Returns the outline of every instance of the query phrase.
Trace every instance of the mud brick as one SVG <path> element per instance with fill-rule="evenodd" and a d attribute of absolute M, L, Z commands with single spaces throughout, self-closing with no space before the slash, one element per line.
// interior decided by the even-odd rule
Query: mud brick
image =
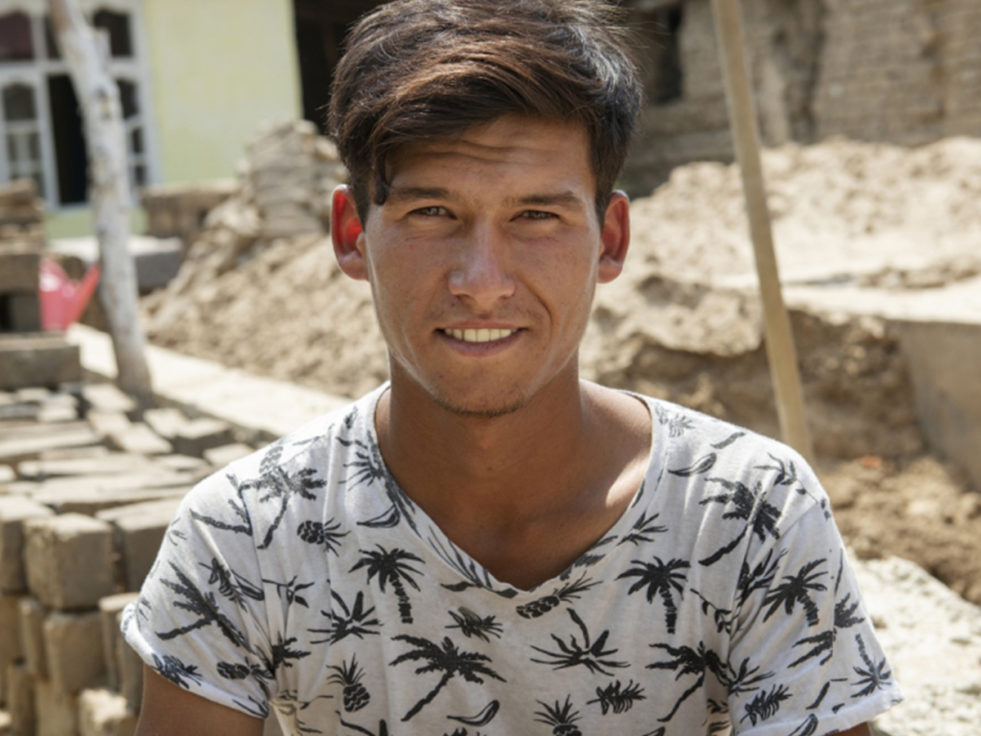
<path fill-rule="evenodd" d="M 6 674 L 7 666 L 21 658 L 22 654 L 19 614 L 19 604 L 20 596 L 0 595 L 0 700 L 2 700 L 5 692 L 5 684 L 2 679 Z"/>
<path fill-rule="evenodd" d="M 60 335 L 36 333 L 24 333 L 12 335 L 0 335 L 0 388 L 12 389 L 30 386 L 55 386 L 62 383 L 80 381 L 82 376 L 79 347 L 69 343 Z"/>
<path fill-rule="evenodd" d="M 116 547 L 121 552 L 123 568 L 123 579 L 127 591 L 138 591 L 142 584 L 154 561 L 169 524 L 176 514 L 181 498 L 173 498 L 154 502 L 133 504 L 97 513 L 97 518 L 111 524 L 115 531 Z"/>
<path fill-rule="evenodd" d="M 36 678 L 44 679 L 48 678 L 47 661 L 43 633 L 43 625 L 47 615 L 47 609 L 34 597 L 22 597 L 19 602 L 19 619 L 21 639 L 21 645 L 25 664 L 29 672 Z"/>
<path fill-rule="evenodd" d="M 80 613 L 51 612 L 43 624 L 44 639 L 50 684 L 59 692 L 75 694 L 84 689 L 103 685 L 106 670 L 103 652 L 101 613 L 97 611 Z"/>
<path fill-rule="evenodd" d="M 57 691 L 48 680 L 36 680 L 35 685 L 35 710 L 36 736 L 78 736 L 77 705 L 77 696 Z"/>
<path fill-rule="evenodd" d="M 79 736 L 132 736 L 135 732 L 137 717 L 134 711 L 130 709 L 125 698 L 119 694 L 105 689 L 88 689 L 80 694 L 78 702 L 79 711 L 78 716 Z"/>
<path fill-rule="evenodd" d="M 22 461 L 34 459 L 51 450 L 86 447 L 99 444 L 100 438 L 83 422 L 72 422 L 58 425 L 38 425 L 38 432 L 19 432 L 19 437 L 0 437 L 0 464 L 13 465 Z"/>
<path fill-rule="evenodd" d="M 0 704 L 4 704 L 7 690 L 7 667 L 21 657 L 21 644 L 19 630 L 19 620 L 17 604 L 18 596 L 0 596 Z"/>
<path fill-rule="evenodd" d="M 15 292 L 0 295 L 0 299 L 6 302 L 9 329 L 13 332 L 33 333 L 41 330 L 40 302 L 36 292 Z"/>
<path fill-rule="evenodd" d="M 147 410 L 143 415 L 142 419 L 156 434 L 165 439 L 172 441 L 188 421 L 181 411 L 172 407 L 162 407 Z"/>
<path fill-rule="evenodd" d="M 114 593 L 114 553 L 111 526 L 105 522 L 79 514 L 70 513 L 43 519 L 32 519 L 25 522 L 25 563 L 28 587 L 44 605 L 57 609 L 94 608 L 100 598 Z"/>
<path fill-rule="evenodd" d="M 224 422 L 214 419 L 200 418 L 186 423 L 180 430 L 173 441 L 174 451 L 180 454 L 199 457 L 207 450 L 228 444 L 234 440 L 232 428 Z"/>
<path fill-rule="evenodd" d="M 33 736 L 35 729 L 34 678 L 23 663 L 16 663 L 8 666 L 7 673 L 6 706 L 11 718 L 11 731 L 19 736 Z"/>
<path fill-rule="evenodd" d="M 137 408 L 134 400 L 112 383 L 100 383 L 98 384 L 87 384 L 82 390 L 83 397 L 91 409 L 107 412 L 116 412 L 131 415 Z"/>
<path fill-rule="evenodd" d="M 15 292 L 27 292 L 36 293 L 38 289 L 40 261 L 40 254 L 29 252 L 0 253 L 0 293 Z"/>
<path fill-rule="evenodd" d="M 100 439 L 104 441 L 108 440 L 115 434 L 128 431 L 132 423 L 124 412 L 119 411 L 101 410 L 91 410 L 86 413 L 86 418 L 92 429 Z"/>
<path fill-rule="evenodd" d="M 29 498 L 15 495 L 0 497 L 0 593 L 11 593 L 25 591 L 27 586 L 23 561 L 24 545 L 23 524 L 28 519 L 52 517 L 53 513 L 49 508 Z"/>
<path fill-rule="evenodd" d="M 152 431 L 147 425 L 141 422 L 134 422 L 125 430 L 112 433 L 107 439 L 109 445 L 123 452 L 149 456 L 170 454 L 173 450 L 171 444 Z"/>
<path fill-rule="evenodd" d="M 62 458 L 47 458 L 19 463 L 16 470 L 21 478 L 33 480 L 45 480 L 55 478 L 114 474 L 147 469 L 147 462 L 144 457 L 121 453 L 113 453 L 90 457 Z"/>
<path fill-rule="evenodd" d="M 0 485 L 10 483 L 16 481 L 17 475 L 13 468 L 7 465 L 0 465 Z"/>
<path fill-rule="evenodd" d="M 32 499 L 62 513 L 76 513 L 91 516 L 105 510 L 125 505 L 184 496 L 192 484 L 191 479 L 183 475 L 158 471 L 139 475 L 125 475 L 60 479 L 48 482 L 34 492 Z"/>
<path fill-rule="evenodd" d="M 131 709 L 138 713 L 141 704 L 144 668 L 144 664 L 137 652 L 121 638 L 121 645 L 117 652 L 117 660 L 118 674 L 120 680 L 118 690 L 126 699 Z M 116 613 L 116 626 L 117 630 L 121 629 L 121 625 L 124 612 Z"/>
<path fill-rule="evenodd" d="M 204 451 L 204 459 L 212 466 L 218 468 L 222 468 L 234 461 L 250 454 L 254 451 L 251 447 L 242 443 L 231 443 L 212 448 Z"/>
<path fill-rule="evenodd" d="M 102 627 L 103 655 L 106 667 L 106 681 L 109 688 L 113 690 L 119 690 L 121 681 L 120 672 L 120 658 L 123 653 L 123 648 L 129 649 L 121 633 L 119 623 L 121 614 L 125 606 L 137 600 L 139 594 L 132 591 L 103 598 L 99 603 L 99 609 Z"/>

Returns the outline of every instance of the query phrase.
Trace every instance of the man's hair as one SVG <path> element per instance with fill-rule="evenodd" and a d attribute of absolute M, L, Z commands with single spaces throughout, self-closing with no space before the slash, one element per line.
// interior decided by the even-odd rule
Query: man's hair
<path fill-rule="evenodd" d="M 601 218 L 623 164 L 640 106 L 641 92 L 636 67 L 626 51 L 626 32 L 616 23 L 617 9 L 603 0 L 394 0 L 363 17 L 350 32 L 346 52 L 335 72 L 327 123 L 351 178 L 353 195 L 362 221 L 367 215 L 370 197 L 376 205 L 385 203 L 390 182 L 389 158 L 402 146 L 456 137 L 471 127 L 510 113 L 583 124 L 590 144 L 590 163 L 596 182 L 596 206 Z"/>

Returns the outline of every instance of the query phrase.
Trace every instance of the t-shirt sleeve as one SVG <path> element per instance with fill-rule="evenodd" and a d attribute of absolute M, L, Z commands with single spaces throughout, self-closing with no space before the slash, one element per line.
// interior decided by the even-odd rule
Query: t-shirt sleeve
<path fill-rule="evenodd" d="M 891 668 L 877 640 L 842 541 L 829 510 L 827 496 L 804 462 L 797 458 L 799 473 L 777 485 L 759 501 L 756 514 L 780 514 L 781 522 L 769 530 L 758 524 L 738 582 L 739 613 L 730 648 L 729 707 L 735 736 L 807 736 L 833 733 L 867 722 L 902 699 Z"/>
<path fill-rule="evenodd" d="M 264 593 L 261 570 L 252 538 L 252 523 L 234 477 L 221 472 L 202 481 L 183 500 L 166 533 L 155 562 L 142 587 L 138 599 L 124 610 L 121 626 L 125 638 L 147 665 L 175 684 L 202 697 L 259 718 L 266 717 L 274 673 L 273 653 L 264 621 Z"/>

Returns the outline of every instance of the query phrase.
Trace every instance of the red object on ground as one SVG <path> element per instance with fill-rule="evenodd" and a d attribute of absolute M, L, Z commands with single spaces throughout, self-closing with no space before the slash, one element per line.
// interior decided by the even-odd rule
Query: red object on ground
<path fill-rule="evenodd" d="M 80 318 L 99 281 L 101 269 L 98 264 L 91 266 L 80 282 L 72 281 L 58 263 L 52 260 L 42 257 L 40 262 L 39 287 L 42 330 L 65 330 Z"/>

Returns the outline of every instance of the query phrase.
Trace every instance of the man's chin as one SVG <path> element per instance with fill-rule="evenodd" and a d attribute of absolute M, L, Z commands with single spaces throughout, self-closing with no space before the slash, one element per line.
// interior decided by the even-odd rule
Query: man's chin
<path fill-rule="evenodd" d="M 434 398 L 438 406 L 447 411 L 462 418 L 481 419 L 492 419 L 515 413 L 528 404 L 527 400 L 515 397 L 500 397 L 480 399 L 464 399 L 457 397 L 450 397 L 437 395 Z"/>

